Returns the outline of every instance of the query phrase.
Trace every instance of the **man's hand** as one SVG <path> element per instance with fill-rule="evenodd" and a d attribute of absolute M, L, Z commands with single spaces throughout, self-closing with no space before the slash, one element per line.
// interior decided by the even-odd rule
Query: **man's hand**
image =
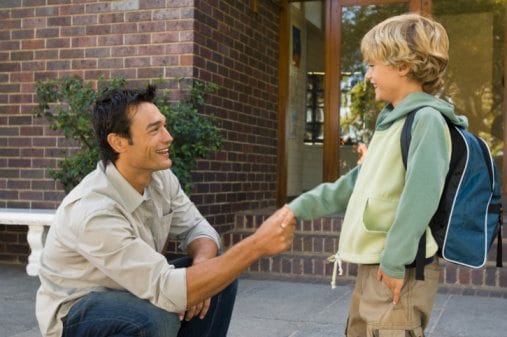
<path fill-rule="evenodd" d="M 262 223 L 261 225 L 255 232 L 226 250 L 222 255 L 210 259 L 203 263 L 195 263 L 186 270 L 187 292 L 187 302 L 189 307 L 200 305 L 203 301 L 203 299 L 210 298 L 222 290 L 243 272 L 249 266 L 263 256 L 273 256 L 287 250 L 291 247 L 294 236 L 295 228 L 295 220 L 291 212 L 286 205 L 278 210 Z M 191 256 L 201 256 L 196 254 Z"/>
<path fill-rule="evenodd" d="M 394 278 L 386 274 L 382 271 L 380 267 L 379 266 L 377 273 L 377 280 L 379 281 L 383 281 L 386 286 L 393 292 L 393 304 L 395 304 L 396 305 L 399 301 L 401 290 L 403 286 L 404 282 L 404 279 L 402 279 Z"/>
<path fill-rule="evenodd" d="M 200 319 L 204 319 L 210 307 L 211 302 L 211 298 L 209 298 L 205 300 L 205 301 L 198 304 L 189 308 L 184 312 L 179 314 L 179 317 L 180 321 L 184 320 L 189 321 L 196 316 L 199 316 Z"/>
<path fill-rule="evenodd" d="M 295 220 L 292 211 L 285 205 L 264 221 L 254 234 L 256 246 L 263 256 L 273 256 L 289 249 L 293 241 L 295 229 Z"/>

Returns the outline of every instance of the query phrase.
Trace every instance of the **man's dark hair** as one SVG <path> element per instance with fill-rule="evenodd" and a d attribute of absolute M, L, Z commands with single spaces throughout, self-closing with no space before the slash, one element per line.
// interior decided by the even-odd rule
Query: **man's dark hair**
<path fill-rule="evenodd" d="M 156 91 L 156 86 L 148 85 L 145 90 L 127 89 L 114 89 L 105 94 L 102 98 L 98 99 L 95 104 L 92 113 L 92 120 L 95 133 L 99 146 L 101 159 L 105 167 L 110 160 L 114 164 L 118 158 L 118 154 L 109 144 L 107 138 L 108 134 L 113 133 L 126 138 L 131 141 L 130 127 L 131 125 L 131 109 L 135 109 L 140 104 L 144 102 L 154 103 Z"/>

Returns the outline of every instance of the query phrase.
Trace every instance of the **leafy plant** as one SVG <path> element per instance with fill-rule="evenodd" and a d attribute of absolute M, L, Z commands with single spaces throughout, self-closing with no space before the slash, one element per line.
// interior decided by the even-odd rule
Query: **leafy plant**
<path fill-rule="evenodd" d="M 99 158 L 99 152 L 91 121 L 90 109 L 97 98 L 108 90 L 123 86 L 127 82 L 123 79 L 118 78 L 107 81 L 100 79 L 98 83 L 98 90 L 94 89 L 91 82 L 84 82 L 80 77 L 66 77 L 61 79 L 36 82 L 36 98 L 38 102 L 36 113 L 45 115 L 50 123 L 50 128 L 54 130 L 61 130 L 66 138 L 75 141 L 79 146 L 76 152 L 60 161 L 58 169 L 49 171 L 50 175 L 57 181 L 61 182 L 66 192 L 68 192 L 81 181 L 83 177 L 94 169 Z"/>
<path fill-rule="evenodd" d="M 38 107 L 35 112 L 39 115 L 43 115 L 48 119 L 51 129 L 62 131 L 65 138 L 73 140 L 77 145 L 77 150 L 60 160 L 58 168 L 49 170 L 49 174 L 63 185 L 65 192 L 69 191 L 80 182 L 83 177 L 93 170 L 100 159 L 98 146 L 92 126 L 90 110 L 96 99 L 112 89 L 123 87 L 128 83 L 124 78 L 114 78 L 110 80 L 99 79 L 96 90 L 91 82 L 86 82 L 79 77 L 64 77 L 66 78 L 36 82 L 36 96 Z M 212 151 L 220 149 L 223 139 L 213 117 L 199 114 L 199 108 L 204 105 L 206 95 L 217 90 L 217 86 L 213 84 L 208 84 L 198 81 L 193 81 L 187 98 L 177 103 L 171 103 L 167 91 L 159 92 L 155 103 L 162 113 L 166 116 L 169 130 L 174 139 L 171 149 L 171 157 L 173 164 L 172 170 L 178 177 L 186 193 L 191 193 L 192 181 L 191 170 L 195 168 L 197 159 L 206 157 Z"/>
<path fill-rule="evenodd" d="M 173 163 L 172 170 L 179 179 L 186 193 L 190 194 L 192 186 L 192 180 L 191 171 L 195 168 L 197 159 L 206 157 L 210 151 L 215 151 L 221 148 L 223 140 L 213 116 L 207 116 L 198 113 L 198 109 L 205 104 L 205 97 L 209 94 L 217 91 L 218 87 L 212 83 L 206 83 L 195 80 L 191 86 L 189 96 L 185 99 L 174 104 L 170 104 L 167 96 L 159 96 L 155 102 L 161 112 L 166 116 L 168 122 L 169 130 L 174 139 L 170 149 Z"/>
<path fill-rule="evenodd" d="M 341 128 L 348 131 L 353 137 L 356 142 L 368 144 L 374 131 L 377 117 L 380 111 L 385 104 L 384 102 L 379 102 L 375 100 L 375 94 L 373 86 L 368 81 L 364 80 L 356 83 L 350 90 L 350 109 L 349 113 L 343 116 L 340 121 Z"/>

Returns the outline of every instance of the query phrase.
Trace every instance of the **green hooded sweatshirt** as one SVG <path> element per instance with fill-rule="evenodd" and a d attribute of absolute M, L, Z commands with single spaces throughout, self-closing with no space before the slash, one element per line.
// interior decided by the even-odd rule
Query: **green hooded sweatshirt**
<path fill-rule="evenodd" d="M 377 120 L 376 128 L 363 163 L 333 183 L 324 183 L 298 197 L 288 205 L 298 219 L 308 220 L 333 215 L 345 213 L 340 238 L 337 258 L 344 261 L 363 264 L 374 264 L 379 263 L 384 273 L 396 278 L 404 278 L 405 266 L 414 261 L 420 237 L 426 230 L 427 236 L 426 257 L 436 254 L 437 246 L 427 225 L 438 206 L 448 170 L 451 150 L 451 142 L 448 128 L 442 114 L 452 123 L 466 128 L 468 124 L 466 117 L 454 115 L 454 108 L 451 104 L 426 93 L 419 92 L 408 95 L 394 108 L 390 103 L 381 111 Z M 401 131 L 407 114 L 415 109 L 419 110 L 415 117 L 412 129 L 412 136 L 406 170 L 403 164 L 400 143 Z"/>

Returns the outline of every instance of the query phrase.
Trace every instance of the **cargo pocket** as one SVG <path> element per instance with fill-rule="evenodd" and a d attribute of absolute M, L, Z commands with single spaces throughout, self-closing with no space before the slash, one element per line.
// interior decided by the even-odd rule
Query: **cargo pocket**
<path fill-rule="evenodd" d="M 424 337 L 424 333 L 420 327 L 419 327 L 412 329 L 408 330 L 402 329 L 379 328 L 379 329 L 374 328 L 372 329 L 368 329 L 368 333 L 367 337 Z"/>

